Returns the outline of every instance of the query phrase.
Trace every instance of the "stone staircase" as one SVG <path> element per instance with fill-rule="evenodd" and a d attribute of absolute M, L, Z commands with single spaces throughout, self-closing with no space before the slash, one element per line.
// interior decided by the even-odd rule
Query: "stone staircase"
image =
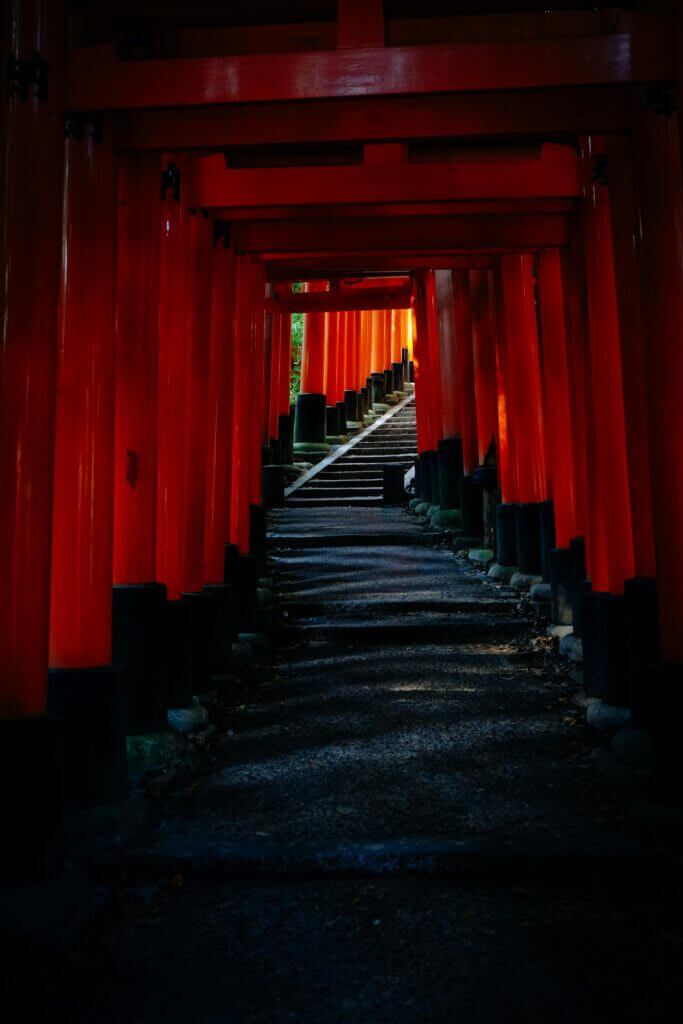
<path fill-rule="evenodd" d="M 414 461 L 417 453 L 416 425 L 414 396 L 412 395 L 393 408 L 355 438 L 339 448 L 292 485 L 286 492 L 286 506 L 293 508 L 320 508 L 342 506 L 380 507 L 382 503 L 382 488 L 383 466 L 387 463 L 401 463 L 407 471 Z"/>

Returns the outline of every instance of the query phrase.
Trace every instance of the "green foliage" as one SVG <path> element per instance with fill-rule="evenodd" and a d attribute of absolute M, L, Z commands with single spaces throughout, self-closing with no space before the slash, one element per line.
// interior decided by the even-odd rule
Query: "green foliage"
<path fill-rule="evenodd" d="M 290 390 L 290 401 L 295 402 L 297 396 L 300 390 L 301 378 L 301 360 L 303 333 L 303 314 L 294 312 L 291 316 L 291 367 Z M 304 286 L 300 283 L 295 283 L 292 287 L 293 292 L 300 292 Z"/>

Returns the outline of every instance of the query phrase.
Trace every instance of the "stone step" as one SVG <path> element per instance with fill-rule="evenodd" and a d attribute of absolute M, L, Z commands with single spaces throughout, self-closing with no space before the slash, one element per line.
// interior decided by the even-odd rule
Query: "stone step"
<path fill-rule="evenodd" d="M 311 639 L 317 642 L 328 641 L 344 644 L 371 644 L 382 643 L 390 647 L 407 644 L 443 641 L 454 643 L 472 643 L 487 639 L 499 641 L 509 640 L 522 634 L 528 627 L 528 621 L 523 619 L 501 618 L 490 615 L 447 613 L 434 612 L 392 616 L 387 616 L 378 621 L 358 621 L 319 617 L 309 623 L 298 623 L 279 627 L 280 640 L 285 643 Z"/>
<path fill-rule="evenodd" d="M 287 499 L 287 507 L 296 508 L 304 508 L 323 507 L 327 508 L 349 506 L 358 506 L 381 507 L 383 503 L 381 498 L 362 498 L 356 497 L 346 498 L 305 498 L 291 497 Z"/>

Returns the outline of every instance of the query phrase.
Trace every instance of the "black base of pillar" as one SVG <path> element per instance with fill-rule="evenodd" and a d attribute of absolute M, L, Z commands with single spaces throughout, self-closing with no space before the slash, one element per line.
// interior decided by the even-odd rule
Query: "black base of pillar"
<path fill-rule="evenodd" d="M 653 774 L 653 799 L 664 804 L 679 808 L 683 805 L 683 745 L 681 741 L 681 729 L 683 721 L 683 664 L 661 662 L 648 667 L 646 687 L 651 696 L 649 704 L 648 725 L 651 741 L 651 759 Z"/>
<path fill-rule="evenodd" d="M 463 536 L 483 537 L 483 498 L 482 489 L 475 484 L 473 476 L 463 476 L 460 481 L 460 506 Z"/>
<path fill-rule="evenodd" d="M 115 585 L 113 589 L 113 619 L 112 652 L 113 662 L 122 668 L 127 690 L 127 734 L 133 735 L 164 730 L 167 723 L 168 698 L 165 676 L 160 663 L 162 619 L 166 602 L 166 587 L 162 584 L 153 582 L 145 584 Z"/>
<path fill-rule="evenodd" d="M 264 506 L 251 504 L 249 508 L 249 526 L 250 548 L 249 553 L 256 559 L 259 577 L 265 576 L 267 556 L 267 523 L 266 510 Z"/>
<path fill-rule="evenodd" d="M 280 443 L 281 453 L 280 451 L 282 464 L 291 464 L 293 460 L 293 421 L 291 415 L 280 415 L 278 418 L 278 439 Z"/>
<path fill-rule="evenodd" d="M 373 372 L 371 376 L 372 392 L 372 400 L 373 404 L 383 402 L 386 394 L 386 384 L 385 377 L 383 372 Z"/>
<path fill-rule="evenodd" d="M 590 591 L 590 584 L 586 578 L 585 541 L 584 537 L 577 537 L 570 540 L 569 548 L 571 557 L 572 612 L 573 624 L 573 632 L 576 637 L 583 637 L 583 596 Z"/>
<path fill-rule="evenodd" d="M 496 560 L 499 565 L 510 567 L 517 567 L 516 534 L 516 506 L 512 503 L 502 502 L 496 510 Z"/>
<path fill-rule="evenodd" d="M 336 437 L 340 434 L 339 413 L 336 405 L 326 407 L 326 437 Z"/>
<path fill-rule="evenodd" d="M 551 622 L 557 625 L 568 626 L 573 624 L 573 608 L 572 559 L 570 549 L 566 548 L 554 548 L 548 553 L 549 573 L 549 580 L 551 588 L 551 605 L 550 610 Z"/>
<path fill-rule="evenodd" d="M 268 445 L 261 445 L 261 465 L 264 466 L 268 465 L 272 465 L 274 460 L 274 453 L 272 448 Z"/>
<path fill-rule="evenodd" d="M 414 384 L 414 365 L 413 360 L 409 361 L 409 381 Z"/>
<path fill-rule="evenodd" d="M 56 877 L 62 870 L 61 834 L 63 797 L 62 726 L 55 715 L 42 717 L 0 720 L 0 778 L 4 779 L 0 791 L 0 820 L 2 824 L 0 840 L 0 888 L 38 883 Z"/>
<path fill-rule="evenodd" d="M 344 401 L 336 402 L 336 408 L 338 413 L 339 425 L 339 434 L 346 435 L 347 426 L 346 419 L 346 407 Z"/>
<path fill-rule="evenodd" d="M 627 580 L 624 587 L 625 611 L 624 643 L 626 647 L 627 682 L 633 727 L 646 729 L 648 725 L 649 707 L 652 693 L 648 685 L 648 667 L 660 660 L 660 642 L 657 588 L 655 578 L 638 577 Z"/>
<path fill-rule="evenodd" d="M 210 636 L 209 659 L 211 672 L 225 672 L 229 666 L 231 658 L 233 641 L 237 639 L 238 633 L 236 611 L 232 587 L 226 584 L 207 584 L 205 588 L 206 593 L 210 595 L 212 602 L 210 621 Z"/>
<path fill-rule="evenodd" d="M 403 387 L 403 362 L 392 362 L 393 384 L 393 391 L 402 391 Z"/>
<path fill-rule="evenodd" d="M 227 584 L 234 584 L 236 579 L 237 563 L 239 552 L 237 545 L 229 543 L 225 545 L 224 560 L 224 573 L 223 582 Z"/>
<path fill-rule="evenodd" d="M 369 411 L 371 402 L 370 399 L 370 390 L 367 386 L 360 388 L 360 393 L 362 397 L 362 409 L 364 417 Z"/>
<path fill-rule="evenodd" d="M 127 757 L 126 734 L 127 725 L 126 688 L 124 674 L 116 665 L 71 669 L 50 669 L 48 683 L 48 711 L 62 720 L 64 797 L 66 805 L 82 808 L 102 805 L 120 800 L 125 796 L 127 788 Z"/>
<path fill-rule="evenodd" d="M 409 348 L 402 348 L 402 379 L 404 383 L 408 381 L 410 376 L 409 359 Z"/>
<path fill-rule="evenodd" d="M 269 442 L 269 445 L 273 453 L 272 464 L 277 465 L 282 465 L 283 461 L 282 456 L 282 446 L 279 440 L 271 438 Z"/>
<path fill-rule="evenodd" d="M 431 462 L 436 456 L 434 452 L 427 450 L 420 453 L 418 458 L 419 472 L 419 496 L 426 502 L 432 503 L 432 479 Z"/>
<path fill-rule="evenodd" d="M 583 665 L 584 687 L 587 695 L 598 697 L 613 706 L 628 707 L 630 698 L 628 682 L 626 652 L 624 640 L 625 616 L 625 601 L 623 597 L 602 592 L 591 592 L 583 596 Z"/>
<path fill-rule="evenodd" d="M 272 507 L 281 506 L 284 502 L 284 492 L 285 486 L 284 473 L 282 465 L 271 465 L 262 467 L 261 478 L 261 491 L 263 504 L 267 507 Z"/>
<path fill-rule="evenodd" d="M 430 492 L 432 505 L 438 505 L 440 496 L 439 485 L 439 470 L 438 455 L 436 450 L 431 450 L 428 463 L 428 467 L 430 475 Z"/>
<path fill-rule="evenodd" d="M 436 457 L 438 466 L 439 485 L 438 494 L 438 503 L 442 509 L 460 509 L 460 485 L 463 475 L 462 439 L 458 438 L 447 438 L 438 441 Z"/>
<path fill-rule="evenodd" d="M 540 575 L 541 569 L 541 536 L 540 503 L 534 502 L 518 503 L 515 512 L 515 522 L 517 557 L 517 566 L 520 572 L 532 576 Z"/>
<path fill-rule="evenodd" d="M 388 369 L 388 368 L 384 370 L 385 386 L 385 396 L 393 395 L 394 389 L 394 378 L 393 369 Z"/>
<path fill-rule="evenodd" d="M 191 669 L 190 676 L 192 695 L 204 692 L 208 689 L 212 670 L 211 660 L 212 632 L 215 612 L 213 596 L 207 590 L 183 593 L 182 598 L 188 602 L 190 607 L 189 630 Z"/>
<path fill-rule="evenodd" d="M 169 708 L 182 708 L 190 706 L 194 692 L 192 672 L 191 620 L 191 609 L 188 600 L 182 599 L 166 600 L 162 621 L 162 650 L 165 654 L 163 665 L 166 682 L 168 704 Z"/>
<path fill-rule="evenodd" d="M 294 444 L 324 444 L 326 435 L 326 398 L 325 394 L 309 393 L 301 393 L 297 396 L 294 426 Z"/>
<path fill-rule="evenodd" d="M 345 415 L 347 422 L 357 423 L 361 418 L 359 394 L 354 390 L 349 389 L 344 391 Z"/>
<path fill-rule="evenodd" d="M 405 505 L 407 498 L 404 486 L 404 478 L 405 474 L 404 467 L 400 464 L 395 464 L 384 464 L 383 469 L 383 501 L 385 505 Z"/>
<path fill-rule="evenodd" d="M 257 560 L 251 555 L 240 555 L 237 560 L 235 584 L 235 597 L 237 610 L 238 632 L 255 632 L 257 623 L 257 593 L 259 574 Z"/>
<path fill-rule="evenodd" d="M 549 582 L 550 578 L 550 568 L 549 559 L 550 551 L 556 548 L 556 537 L 554 511 L 554 504 L 552 500 L 547 500 L 539 503 L 540 527 L 541 573 L 544 582 Z"/>

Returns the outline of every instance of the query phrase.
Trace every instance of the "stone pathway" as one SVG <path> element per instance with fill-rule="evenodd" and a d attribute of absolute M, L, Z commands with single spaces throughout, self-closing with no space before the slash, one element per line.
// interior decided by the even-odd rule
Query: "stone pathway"
<path fill-rule="evenodd" d="M 285 508 L 270 514 L 270 570 L 276 584 L 278 648 L 237 708 L 227 699 L 205 773 L 169 795 L 149 833 L 125 854 L 109 909 L 85 936 L 75 958 L 49 966 L 50 1010 L 76 1021 L 271 1024 L 514 1022 L 593 1024 L 666 1020 L 666 1000 L 680 998 L 680 884 L 677 870 L 645 857 L 624 826 L 628 794 L 612 780 L 575 697 L 575 686 L 511 594 L 485 579 L 447 548 L 430 546 L 430 537 L 406 510 L 339 508 Z"/>

